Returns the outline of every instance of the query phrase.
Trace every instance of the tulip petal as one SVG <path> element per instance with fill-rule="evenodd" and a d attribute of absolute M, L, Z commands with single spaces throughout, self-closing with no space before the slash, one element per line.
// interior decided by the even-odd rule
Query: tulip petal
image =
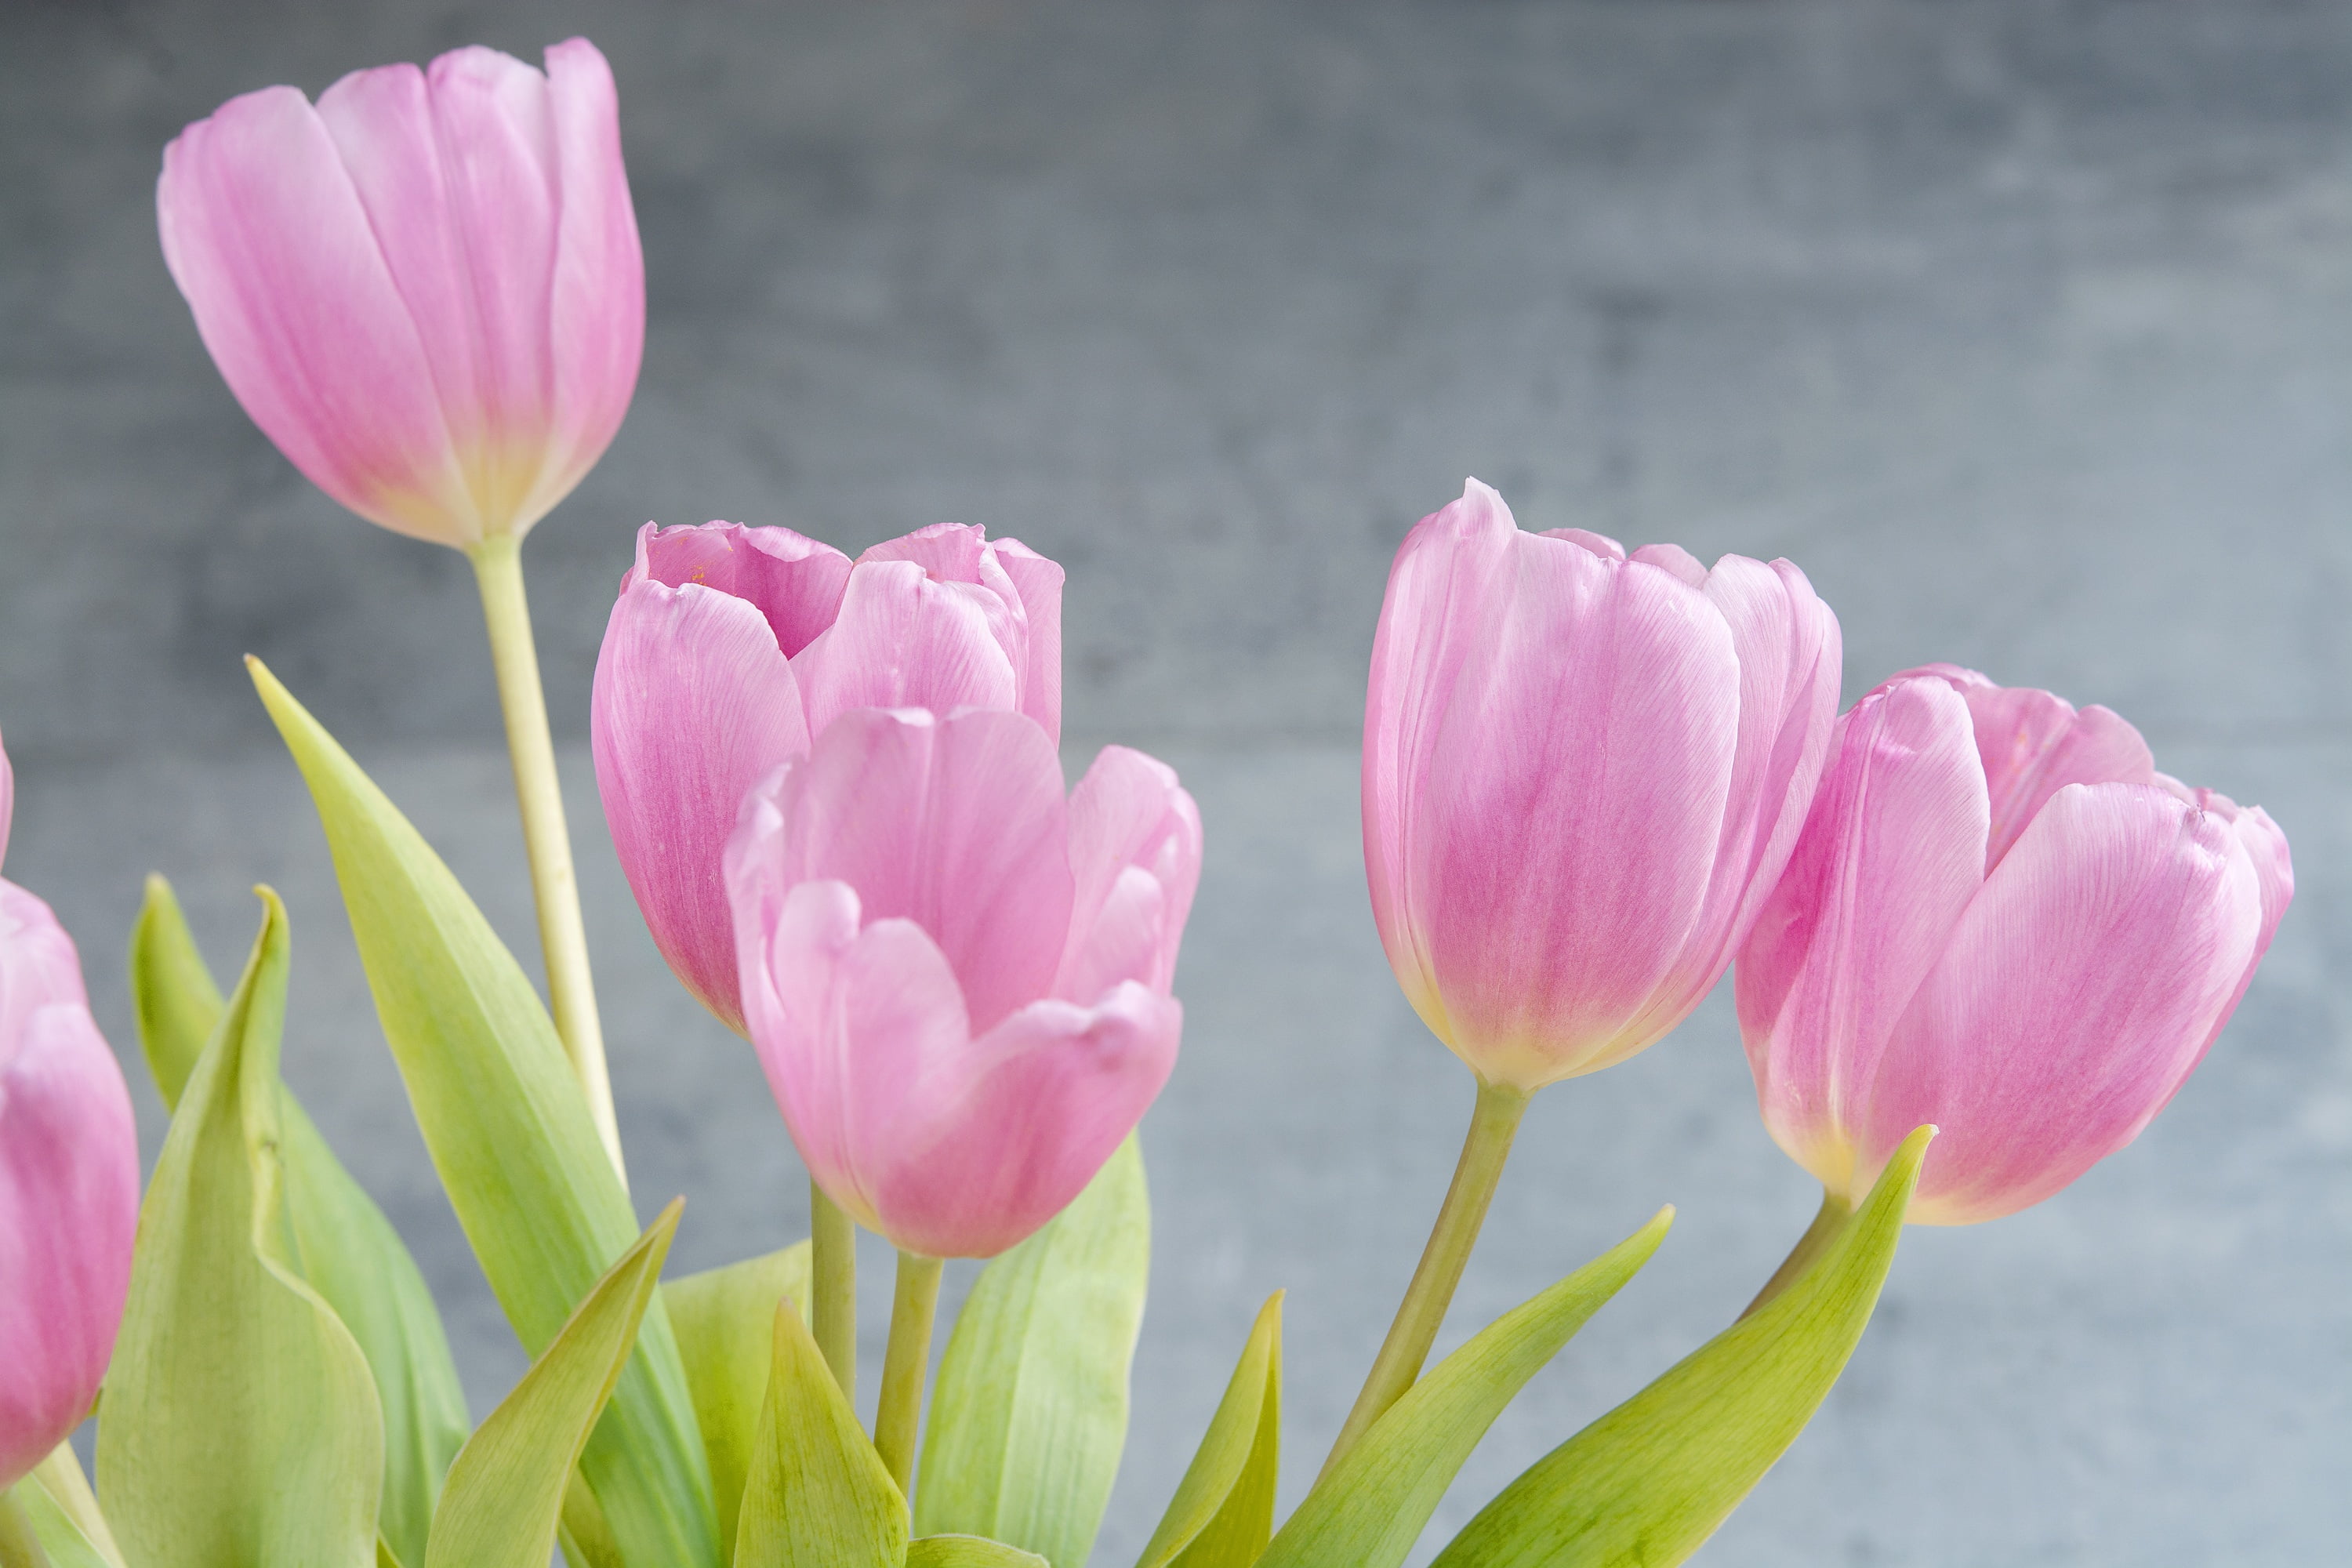
<path fill-rule="evenodd" d="M 1129 1131 L 1165 1080 L 1181 1035 L 1181 1006 L 1128 982 L 1090 1009 L 1052 1000 L 1028 1004 L 975 1043 L 953 973 L 941 952 L 912 921 L 887 918 L 864 926 L 857 894 L 840 881 L 800 883 L 773 904 L 773 938 L 746 933 L 746 1004 L 763 1062 L 805 1163 L 836 1203 L 899 1246 L 933 1256 L 993 1256 L 1036 1229 L 1070 1200 Z"/>
<path fill-rule="evenodd" d="M 1042 725 L 1057 746 L 1060 739 L 1063 677 L 1062 602 L 1066 574 L 1061 565 L 1011 538 L 996 540 L 993 548 L 1001 564 L 1017 591 L 1027 623 L 1027 666 L 1021 678 L 1020 710 Z"/>
<path fill-rule="evenodd" d="M 721 1020 L 741 1033 L 733 922 L 721 862 L 746 792 L 788 758 L 806 752 L 808 738 L 796 682 L 766 618 L 749 600 L 691 583 L 677 588 L 648 577 L 625 589 L 615 604 L 598 659 L 592 699 L 592 748 L 602 800 L 619 858 L 656 944 L 683 984 Z"/>
<path fill-rule="evenodd" d="M 1071 795 L 1069 809 L 1070 859 L 1076 881 L 1069 938 L 1054 986 L 1055 996 L 1089 1005 L 1118 982 L 1134 980 L 1164 995 L 1171 990 L 1178 946 L 1198 881 L 1202 843 L 1198 809 L 1170 767 L 1138 751 L 1106 746 Z"/>
<path fill-rule="evenodd" d="M 851 570 L 850 561 L 835 548 L 782 527 L 752 527 L 717 521 L 704 525 L 663 528 L 649 522 L 638 531 L 635 563 L 623 580 L 623 590 L 647 579 L 679 588 L 692 583 L 748 602 L 767 619 L 781 652 L 796 656 L 836 617 Z"/>
<path fill-rule="evenodd" d="M 1609 561 L 1567 541 L 1517 535 L 1507 570 L 1491 578 L 1475 637 L 1454 669 L 1425 764 L 1426 784 L 1405 821 L 1414 919 L 1441 997 L 1442 1037 L 1490 1080 L 1528 1089 L 1612 1061 L 1690 933 L 1705 899 L 1733 769 L 1739 670 L 1727 626 L 1703 597 L 1663 568 Z"/>
<path fill-rule="evenodd" d="M 2244 847 L 2220 816 L 2190 808 L 2155 785 L 2072 784 L 2059 790 L 2020 837 L 1961 919 L 1944 954 L 1897 1025 L 1874 1084 L 1863 1153 L 1874 1168 L 1902 1140 L 1896 1125 L 1935 1121 L 1945 1131 L 1930 1152 L 1910 1217 L 1922 1223 L 1969 1223 L 2016 1211 L 2052 1194 L 2134 1137 L 2180 1083 L 2217 1026 L 2253 959 L 2263 920 L 2260 878 Z"/>
<path fill-rule="evenodd" d="M 1421 520 L 1405 540 L 1393 562 L 1376 634 L 1368 683 L 1361 789 L 1363 844 L 1371 903 L 1383 946 L 1406 997 L 1442 1039 L 1447 1034 L 1420 910 L 1423 891 L 1409 836 L 1423 817 L 1421 798 L 1447 702 L 1500 574 L 1509 568 L 1517 528 L 1499 494 L 1472 479 L 1460 500 Z"/>
<path fill-rule="evenodd" d="M 1990 813 L 1966 704 L 1941 680 L 1914 679 L 1881 687 L 1838 721 L 1805 826 L 1740 955 L 1735 996 L 1764 1119 L 1777 1142 L 1832 1190 L 1858 1198 L 1874 1172 L 1855 1173 L 1853 1146 L 1889 1037 L 1979 890 Z"/>
<path fill-rule="evenodd" d="M 2139 732 L 2113 710 L 2095 704 L 2080 710 L 2048 691 L 2027 688 L 2001 688 L 1974 670 L 1942 664 L 1911 673 L 1941 677 L 1959 690 L 1969 704 L 1991 804 L 1992 826 L 1987 847 L 1987 872 L 1999 863 L 2046 803 L 2068 784 L 2149 784 L 2155 781 L 2154 759 Z"/>
<path fill-rule="evenodd" d="M 339 501 L 383 526 L 443 543 L 463 544 L 481 536 L 484 522 L 464 479 L 425 346 L 328 129 L 298 90 L 277 87 L 234 99 L 206 120 L 192 124 L 167 147 L 156 199 L 164 258 L 225 379 L 249 416 L 303 473 Z"/>
<path fill-rule="evenodd" d="M 559 216 L 555 256 L 548 305 L 552 364 L 551 448 L 540 501 L 550 508 L 573 487 L 605 450 L 625 416 L 641 365 L 645 321 L 642 250 L 620 142 L 616 90 L 609 64 L 590 41 L 575 37 L 544 51 Z"/>
<path fill-rule="evenodd" d="M 971 1046 L 934 1063 L 908 1095 L 892 1135 L 874 1150 L 876 1203 L 894 1243 L 933 1256 L 992 1257 L 1025 1238 L 1074 1199 L 1133 1129 L 1166 1081 L 1181 1039 L 1181 1005 L 1132 982 L 1118 986 L 1092 1009 L 1050 999 L 1025 1005 Z"/>
<path fill-rule="evenodd" d="M 950 965 L 977 1033 L 986 1031 L 1015 1007 L 1046 993 L 1063 954 L 1074 894 L 1067 844 L 1067 815 L 1057 756 L 1037 725 L 1016 714 L 980 710 L 941 721 L 922 710 L 861 710 L 845 714 L 818 736 L 806 759 L 786 765 L 775 792 L 787 882 L 834 879 L 856 888 L 866 921 L 909 919 L 929 934 Z"/>
<path fill-rule="evenodd" d="M 110 1356 L 127 1289 L 138 1203 L 139 1165 L 131 1106 L 121 1070 L 85 1005 L 62 1000 L 36 1007 L 12 1021 L 13 1054 L 0 1063 L 0 1489 L 31 1469 L 76 1427 L 89 1410 Z M 0 882 L 0 926 L 18 921 L 38 900 Z"/>
<path fill-rule="evenodd" d="M 1738 724 L 1731 781 L 1704 906 L 1669 977 L 1626 1039 L 1628 1053 L 1664 1036 L 1686 1017 L 1723 975 L 1789 861 L 1816 789 L 1837 716 L 1843 643 L 1837 620 L 1798 568 L 1784 560 L 1769 563 L 1727 554 L 1696 584 L 1728 625 L 1739 664 Z M 1645 546 L 1633 559 L 1647 562 L 1672 546 Z"/>
<path fill-rule="evenodd" d="M 964 707 L 1013 710 L 1018 696 L 1018 668 L 999 637 L 998 629 L 1010 619 L 1000 596 L 979 584 L 932 579 L 915 561 L 887 560 L 860 563 L 850 573 L 836 620 L 793 658 L 813 735 L 821 733 L 842 713 L 858 708 L 922 708 L 944 715 Z"/>

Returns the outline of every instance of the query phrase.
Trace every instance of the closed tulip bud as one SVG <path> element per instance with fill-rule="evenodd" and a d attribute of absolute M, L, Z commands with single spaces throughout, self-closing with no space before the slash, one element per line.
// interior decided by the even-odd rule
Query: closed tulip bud
<path fill-rule="evenodd" d="M 745 1030 L 735 979 L 736 937 L 720 862 L 746 793 L 845 710 L 865 706 L 923 708 L 943 714 L 967 706 L 1020 711 L 1059 738 L 1061 567 L 1011 540 L 987 541 L 982 529 L 941 524 L 876 546 L 856 560 L 788 530 L 714 522 L 701 527 L 643 528 L 599 655 L 592 701 L 592 742 L 600 791 L 621 862 L 657 945 L 683 984 L 731 1029 Z"/>
<path fill-rule="evenodd" d="M 0 879 L 0 1492 L 35 1467 L 88 1415 L 110 1359 L 126 1296 L 137 1214 L 140 1173 L 131 1107 L 122 1074 L 90 1014 L 74 945 L 42 900 Z M 0 855 L 5 855 L 12 805 L 12 778 L 5 753 L 0 752 Z"/>
<path fill-rule="evenodd" d="M 643 259 L 621 157 L 614 78 L 594 46 L 576 38 L 547 49 L 545 73 L 489 48 L 465 47 L 422 69 L 405 63 L 349 74 L 311 103 L 288 86 L 245 94 L 185 130 L 166 150 L 157 202 L 163 254 L 218 367 L 246 411 L 299 469 L 343 505 L 388 529 L 457 547 L 525 531 L 575 486 L 606 448 L 625 413 L 639 366 L 644 330 Z"/>
<path fill-rule="evenodd" d="M 2236 1006 L 2293 893 L 2288 844 L 2268 816 L 2159 774 L 2139 733 L 2106 708 L 2074 708 L 2046 691 L 2000 688 L 1975 672 L 1937 665 L 1891 679 L 1839 720 L 1830 761 L 1796 853 L 1739 958 L 1737 1004 L 1765 1121 L 1775 1140 L 1838 1200 L 1856 1202 L 1913 1127 L 1937 1124 L 1909 1215 L 1923 1224 L 1966 1224 L 2006 1215 L 2049 1197 L 2136 1136 L 2181 1086 Z"/>
<path fill-rule="evenodd" d="M 1726 555 L 1710 572 L 1677 546 L 1651 544 L 1628 555 L 1615 542 L 1578 530 L 1522 533 L 1496 492 L 1473 479 L 1460 500 L 1418 523 L 1398 552 L 1382 608 L 1370 670 L 1361 784 L 1365 849 L 1374 913 L 1393 971 L 1424 1022 L 1488 1084 L 1526 1091 L 1625 1059 L 1671 1031 L 1718 980 L 1787 859 L 1815 784 L 1835 712 L 1842 647 L 1836 620 L 1794 565 Z"/>
<path fill-rule="evenodd" d="M 1199 815 L 1170 769 L 1138 752 L 1108 747 L 1066 800 L 1055 746 L 1044 727 L 1018 713 L 864 710 L 843 715 L 751 794 L 726 857 L 748 1029 L 804 1163 L 835 1205 L 906 1251 L 931 1257 L 994 1255 L 1027 1237 L 1070 1201 L 1138 1122 L 1173 1066 L 1182 1018 L 1170 984 L 1201 860 Z"/>

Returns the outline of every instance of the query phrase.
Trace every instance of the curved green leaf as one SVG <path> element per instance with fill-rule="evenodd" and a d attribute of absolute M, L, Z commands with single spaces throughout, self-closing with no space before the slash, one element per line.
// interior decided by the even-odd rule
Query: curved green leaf
<path fill-rule="evenodd" d="M 1801 1431 L 1843 1370 L 1870 1318 L 1896 1247 L 1910 1195 L 1933 1129 L 1922 1127 L 1902 1144 L 1865 1201 L 1813 1265 L 1786 1289 L 1526 1470 L 1480 1512 L 1435 1561 L 1439 1568 L 1575 1568 L 1636 1563 L 1659 1568 L 1683 1563 L 1707 1539 Z"/>
<path fill-rule="evenodd" d="M 10 1494 L 22 1509 L 26 1520 L 54 1568 L 124 1568 L 121 1555 L 69 1444 L 62 1444 L 16 1484 Z"/>
<path fill-rule="evenodd" d="M 902 1568 L 909 1533 L 908 1508 L 897 1486 L 849 1407 L 803 1321 L 788 1302 L 773 1311 L 771 1379 L 740 1510 L 734 1568 Z"/>
<path fill-rule="evenodd" d="M 129 1296 L 109 1377 L 97 1456 L 107 1517 L 130 1560 L 144 1568 L 373 1568 L 383 1459 L 382 1420 L 371 1373 L 357 1342 L 292 1264 L 284 1196 L 278 1060 L 288 973 L 288 937 L 283 905 L 264 888 L 265 920 L 247 973 L 187 1080 L 142 1208 Z"/>
<path fill-rule="evenodd" d="M 1276 1291 L 1264 1305 L 1195 1456 L 1138 1565 L 1143 1568 L 1246 1568 L 1265 1552 L 1271 1531 L 1279 1451 L 1282 1292 Z"/>
<path fill-rule="evenodd" d="M 789 1301 L 805 1322 L 809 1313 L 811 1243 L 804 1241 L 782 1250 L 667 1282 L 663 1289 L 709 1458 L 723 1547 L 731 1561 L 742 1497 L 771 1377 L 775 1316 L 780 1301 Z"/>
<path fill-rule="evenodd" d="M 441 1319 L 413 1257 L 383 1213 L 334 1156 L 324 1137 L 289 1089 L 281 1092 L 285 1205 L 293 1236 L 293 1262 L 359 1343 L 373 1373 L 384 1419 L 384 1477 L 378 1525 L 399 1561 L 423 1562 L 426 1533 L 445 1473 L 470 1430 L 465 1400 Z M 162 1099 L 172 1108 L 225 1006 L 167 880 L 151 874 L 131 942 L 129 973 L 142 1044 Z"/>
<path fill-rule="evenodd" d="M 1391 1568 L 1404 1560 L 1460 1468 L 1511 1399 L 1652 1257 L 1670 1226 L 1674 1211 L 1669 1205 L 1625 1241 L 1487 1326 L 1419 1380 L 1310 1492 L 1263 1558 L 1266 1568 Z"/>
<path fill-rule="evenodd" d="M 1031 1552 L 977 1536 L 949 1534 L 918 1538 L 908 1544 L 905 1568 L 1046 1568 L 1045 1560 Z"/>
<path fill-rule="evenodd" d="M 659 1277 L 684 1202 L 676 1198 L 594 1287 L 551 1343 L 464 1447 L 452 1467 L 432 1524 L 425 1568 L 545 1568 L 556 1546 L 560 1518 L 576 1463 L 628 1360 L 642 1321 L 656 1295 Z"/>
<path fill-rule="evenodd" d="M 1150 1253 L 1149 1204 L 1139 1149 L 1131 1136 L 1068 1208 L 1035 1235 L 987 1265 L 964 1305 L 940 1365 L 919 1475 L 915 1521 L 921 1535 L 974 1534 L 1036 1552 L 1056 1568 L 1084 1568 L 1114 1481 L 1128 1425 L 1130 1366 L 1144 1303 Z"/>
<path fill-rule="evenodd" d="M 637 1238 L 638 1226 L 545 1009 L 529 980 L 446 866 L 345 752 L 257 660 L 247 661 L 257 689 L 302 772 L 318 807 L 385 1037 L 399 1067 L 429 1152 L 485 1274 L 527 1352 L 542 1352 L 607 1267 Z M 647 1310 L 631 1362 L 581 1460 L 583 1473 L 627 1561 L 639 1568 L 717 1568 L 718 1520 L 698 1428 L 666 1310 L 657 1298 Z"/>

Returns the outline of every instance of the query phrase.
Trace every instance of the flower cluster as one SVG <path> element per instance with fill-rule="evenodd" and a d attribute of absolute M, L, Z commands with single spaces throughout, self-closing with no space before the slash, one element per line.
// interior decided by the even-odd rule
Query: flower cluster
<path fill-rule="evenodd" d="M 142 1199 L 130 1098 L 49 907 L 0 880 L 0 1563 L 144 1568 L 543 1568 L 554 1549 L 595 1568 L 1080 1568 L 1109 1496 L 1150 1247 L 1135 1129 L 1176 1066 L 1184 1015 L 1173 989 L 1204 847 L 1199 810 L 1165 763 L 1113 744 L 1069 788 L 1061 767 L 1063 568 L 977 526 L 930 525 L 851 556 L 780 526 L 644 526 L 606 626 L 588 717 L 605 821 L 647 927 L 682 985 L 754 1051 L 812 1184 L 810 1243 L 660 1285 L 677 1205 L 642 1231 L 628 1194 L 520 574 L 520 540 L 595 463 L 630 401 L 645 329 L 642 268 L 604 58 L 575 38 L 534 68 L 486 49 L 236 99 L 170 144 L 157 194 L 164 255 L 230 390 L 297 468 L 364 518 L 468 552 L 479 574 L 540 917 L 547 1005 L 431 848 L 320 724 L 257 663 L 255 681 L 318 804 L 362 957 L 427 1149 L 532 1370 L 474 1429 L 423 1275 L 276 1075 L 289 948 L 274 894 L 243 978 L 225 1001 L 158 879 L 133 939 L 134 1012 L 171 1126 Z M 1797 566 L 1519 526 L 1476 480 L 1405 536 L 1380 610 L 1365 706 L 1360 808 L 1371 910 L 1399 985 L 1476 1082 L 1472 1130 L 1419 1269 L 1317 1483 L 1277 1531 L 1281 1299 L 1268 1302 L 1144 1562 L 1152 1568 L 1399 1567 L 1486 1424 L 1661 1243 L 1668 1213 L 1424 1370 L 1531 1095 L 1629 1058 L 1672 1032 L 1729 971 L 1766 1129 L 1825 1189 L 1822 1214 L 1741 1321 L 1525 1471 L 1443 1551 L 1440 1564 L 1683 1561 L 1805 1425 L 1864 1331 L 1905 1223 L 1975 1223 L 2044 1200 L 2132 1140 L 2188 1079 L 2242 997 L 2294 893 L 2287 841 L 2265 813 L 2168 778 L 2122 718 L 1941 664 L 1894 676 L 1842 714 L 1840 626 Z M 870 1436 L 856 1416 L 856 1226 L 898 1249 L 889 1345 Z M 944 1258 L 990 1258 L 961 1309 L 924 1427 L 933 1321 Z M 67 1443 L 104 1390 L 95 1494 Z M 14 814 L 13 773 L 0 752 L 0 854 Z"/>

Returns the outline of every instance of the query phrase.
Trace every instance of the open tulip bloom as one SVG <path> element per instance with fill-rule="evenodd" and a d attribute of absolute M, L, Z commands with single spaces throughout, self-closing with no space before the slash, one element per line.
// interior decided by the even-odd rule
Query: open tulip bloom
<path fill-rule="evenodd" d="M 1829 765 L 1795 856 L 1740 956 L 1737 1003 L 1766 1123 L 1781 1147 L 1822 1183 L 1833 1209 L 1857 1203 L 1910 1128 L 1930 1121 L 1941 1129 L 1912 1202 L 1915 1222 L 1966 1225 L 2045 1200 L 2144 1129 L 2202 1058 L 2242 994 L 2294 892 L 2287 841 L 2267 815 L 2159 774 L 2139 733 L 2106 708 L 2076 709 L 2046 691 L 2000 688 L 1976 672 L 1937 665 L 1890 679 L 1840 719 Z"/>
<path fill-rule="evenodd" d="M 0 1492 L 41 1463 L 89 1413 L 112 1349 L 129 1275 L 139 1188 L 139 1165 L 131 1107 L 124 1079 L 89 1009 L 76 948 L 46 903 L 16 884 L 0 878 Z M 0 858 L 5 858 L 13 810 L 13 776 L 5 751 L 0 751 Z"/>
<path fill-rule="evenodd" d="M 688 993 L 749 1045 L 810 1180 L 810 1241 L 664 1282 L 677 1203 L 646 1226 L 625 1184 L 517 547 L 613 438 L 637 369 L 645 301 L 610 71 L 576 39 L 534 68 L 484 49 L 235 100 L 172 143 L 158 195 L 166 258 L 232 391 L 304 474 L 376 522 L 467 550 L 482 583 L 546 958 L 547 998 L 394 803 L 257 660 L 251 675 L 316 804 L 382 1026 L 436 1174 L 531 1367 L 477 1426 L 423 1271 L 278 1076 L 292 939 L 276 895 L 226 997 L 160 877 L 150 879 L 128 966 L 141 1046 L 169 1122 L 143 1194 L 128 1089 L 91 1016 L 74 946 L 40 899 L 0 880 L 0 1568 L 545 1568 L 558 1549 L 573 1568 L 1083 1568 L 1116 1480 L 1152 1247 L 1138 1125 L 1179 1065 L 1178 953 L 1203 864 L 1201 814 L 1166 764 L 1113 744 L 1069 787 L 1061 759 L 1063 568 L 974 526 L 930 525 L 852 556 L 782 527 L 643 527 L 605 628 L 588 719 L 605 821 L 649 932 Z M 2121 718 L 1943 665 L 1898 675 L 1839 717 L 1839 623 L 1795 565 L 1519 525 L 1475 480 L 1403 540 L 1380 609 L 1366 701 L 1360 804 L 1370 910 L 1397 983 L 1476 1086 L 1461 1161 L 1391 1331 L 1312 1487 L 1280 1518 L 1283 1298 L 1265 1301 L 1139 1568 L 1401 1568 L 1489 1424 L 1662 1245 L 1671 1209 L 1426 1365 L 1531 1095 L 1633 1057 L 1678 1026 L 1737 959 L 1736 1006 L 1767 1130 L 1826 1190 L 1821 1212 L 1740 1319 L 1522 1470 L 1438 1552 L 1435 1568 L 1681 1563 L 1700 1548 L 1820 1407 L 1868 1323 L 1906 1223 L 1969 1224 L 2042 1201 L 2134 1137 L 2182 1085 L 2245 994 L 2294 890 L 2286 840 L 2266 814 L 2167 778 Z M 858 1226 L 899 1250 L 872 1426 L 857 1415 Z M 948 1258 L 973 1270 L 935 1370 L 929 1350 Z M 68 1440 L 97 1408 L 95 1489 Z M 0 752 L 0 855 L 12 825 L 15 775 Z"/>

